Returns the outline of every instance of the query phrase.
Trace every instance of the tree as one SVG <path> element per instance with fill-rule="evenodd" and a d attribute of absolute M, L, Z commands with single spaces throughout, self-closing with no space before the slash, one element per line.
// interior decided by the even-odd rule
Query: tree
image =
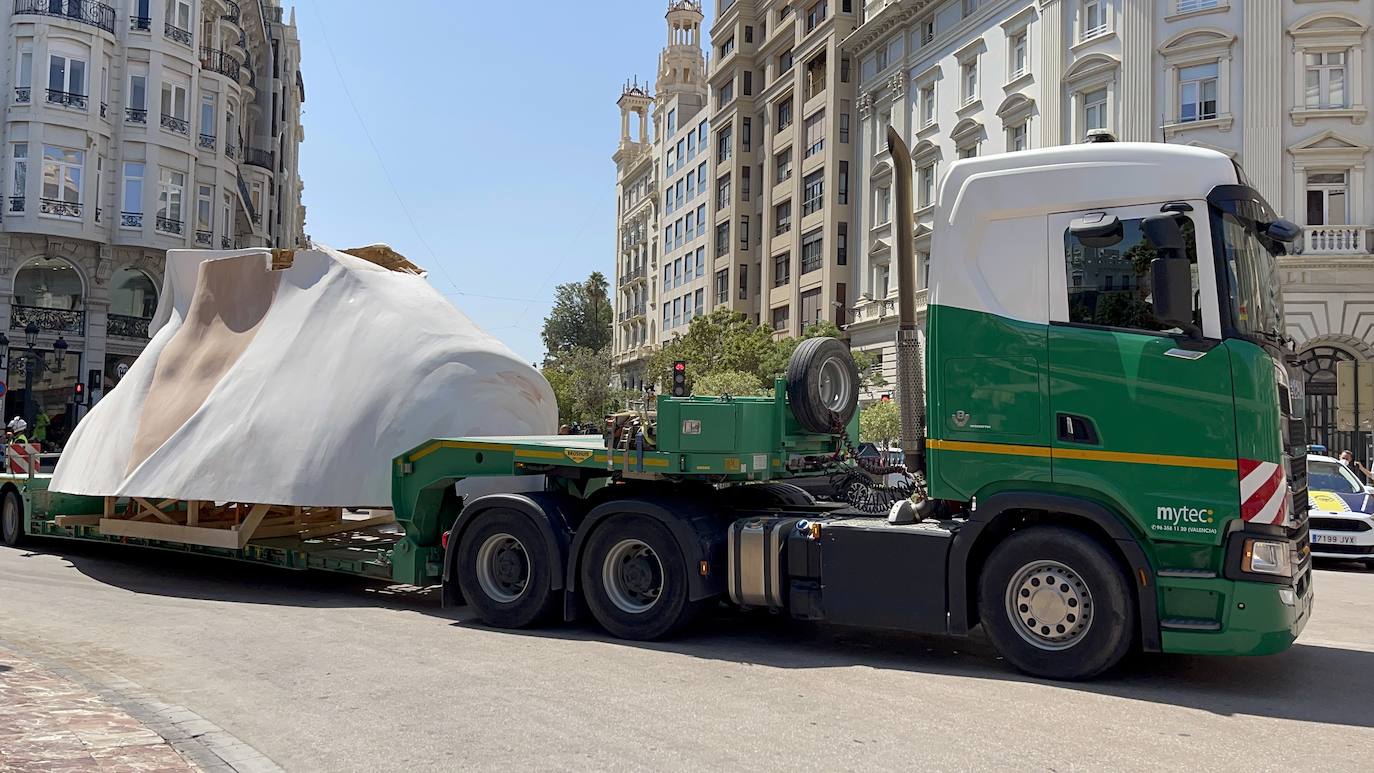
<path fill-rule="evenodd" d="M 613 409 L 615 400 L 621 397 L 620 391 L 611 386 L 613 376 L 610 347 L 606 346 L 598 351 L 581 346 L 561 353 L 541 370 L 555 392 L 561 423 L 577 422 L 581 423 L 598 422 Z"/>
<path fill-rule="evenodd" d="M 693 396 L 727 395 L 736 396 L 762 395 L 768 392 L 760 387 L 760 380 L 757 375 L 738 371 L 719 370 L 708 372 L 693 379 L 691 387 Z"/>
<path fill-rule="evenodd" d="M 871 442 L 881 447 L 890 447 L 901 434 L 901 418 L 896 402 L 892 400 L 880 400 L 860 409 L 859 424 L 860 441 Z"/>
<path fill-rule="evenodd" d="M 687 361 L 689 382 L 714 372 L 729 371 L 751 375 L 758 380 L 754 390 L 765 390 L 770 384 L 774 374 L 785 368 L 785 358 L 779 359 L 779 349 L 770 329 L 753 323 L 743 314 L 724 308 L 693 319 L 686 334 L 680 335 L 663 345 L 649 360 L 647 374 L 651 382 L 666 382 L 671 365 L 675 360 Z"/>
<path fill-rule="evenodd" d="M 576 348 L 582 348 L 595 352 L 609 346 L 612 337 L 613 307 L 609 294 L 609 283 L 601 272 L 593 272 L 585 281 L 558 285 L 555 291 L 555 303 L 544 321 L 541 333 L 546 352 L 546 363 Z"/>

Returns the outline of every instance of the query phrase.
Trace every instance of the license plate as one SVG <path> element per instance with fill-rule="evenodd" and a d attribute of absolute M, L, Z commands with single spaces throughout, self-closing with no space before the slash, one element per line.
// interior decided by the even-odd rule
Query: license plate
<path fill-rule="evenodd" d="M 1312 543 L 1323 544 L 1348 545 L 1352 545 L 1356 544 L 1356 539 L 1354 535 L 1330 535 L 1313 533 L 1310 535 Z"/>

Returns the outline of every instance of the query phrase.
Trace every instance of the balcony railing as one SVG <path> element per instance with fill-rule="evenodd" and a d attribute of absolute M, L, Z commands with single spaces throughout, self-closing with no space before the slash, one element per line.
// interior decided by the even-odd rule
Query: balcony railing
<path fill-rule="evenodd" d="M 184 225 L 183 221 L 164 217 L 162 216 L 156 216 L 156 230 L 163 233 L 179 235 L 183 234 Z"/>
<path fill-rule="evenodd" d="M 241 16 L 241 10 L 239 5 L 233 0 L 224 0 L 229 12 L 228 14 L 220 17 L 222 20 L 231 22 L 236 24 L 239 23 Z"/>
<path fill-rule="evenodd" d="M 108 103 L 101 102 L 99 108 L 99 117 L 103 119 L 107 119 L 108 109 Z"/>
<path fill-rule="evenodd" d="M 71 310 L 55 309 L 15 304 L 11 306 L 10 330 L 23 329 L 30 323 L 36 323 L 40 330 L 79 335 L 84 335 L 85 325 L 85 312 L 81 310 Z"/>
<path fill-rule="evenodd" d="M 40 198 L 40 214 L 51 215 L 70 218 L 81 218 L 82 204 L 75 202 L 70 202 L 56 199 Z"/>
<path fill-rule="evenodd" d="M 643 264 L 622 274 L 619 283 L 622 286 L 646 277 L 646 268 Z"/>
<path fill-rule="evenodd" d="M 161 114 L 161 126 L 179 134 L 185 135 L 189 135 L 190 124 L 188 120 L 165 114 Z"/>
<path fill-rule="evenodd" d="M 237 159 L 238 155 L 239 155 L 236 143 L 231 140 L 226 143 L 225 154 L 229 159 Z"/>
<path fill-rule="evenodd" d="M 9 200 L 9 207 L 8 211 L 14 213 L 21 213 L 25 211 L 25 198 L 22 196 L 11 196 Z"/>
<path fill-rule="evenodd" d="M 71 93 L 53 89 L 46 89 L 48 103 L 56 104 L 76 109 L 83 110 L 87 109 L 87 95 Z"/>
<path fill-rule="evenodd" d="M 151 32 L 152 19 L 149 17 L 134 16 L 130 18 L 130 29 L 136 31 Z"/>
<path fill-rule="evenodd" d="M 244 158 L 245 163 L 271 171 L 275 171 L 274 160 L 274 152 L 250 147 L 245 149 Z"/>
<path fill-rule="evenodd" d="M 198 138 L 198 147 L 202 149 L 207 149 L 212 151 L 216 149 L 216 138 L 214 135 L 200 134 Z"/>
<path fill-rule="evenodd" d="M 109 5 L 91 0 L 15 0 L 14 14 L 36 14 L 63 18 L 97 27 L 113 34 L 115 25 L 115 9 Z"/>
<path fill-rule="evenodd" d="M 213 243 L 213 235 L 212 231 L 198 230 L 195 233 L 195 243 L 202 246 L 211 247 Z"/>
<path fill-rule="evenodd" d="M 182 29 L 168 22 L 164 27 L 164 35 L 169 39 L 189 47 L 192 45 L 192 32 Z"/>
<path fill-rule="evenodd" d="M 206 48 L 200 48 L 200 60 L 202 68 L 206 69 L 224 76 L 236 83 L 239 82 L 241 64 L 239 60 L 227 52 L 217 49 Z"/>
<path fill-rule="evenodd" d="M 1304 230 L 1303 254 L 1310 255 L 1364 254 L 1368 252 L 1367 233 L 1371 226 L 1361 225 L 1330 225 L 1326 226 L 1307 226 Z"/>
<path fill-rule="evenodd" d="M 121 212 L 120 217 L 120 227 L 125 228 L 142 228 L 143 224 L 143 214 L 134 212 Z"/>
<path fill-rule="evenodd" d="M 640 304 L 621 311 L 619 315 L 619 321 L 624 322 L 639 317 L 644 316 L 646 312 L 646 304 Z"/>
<path fill-rule="evenodd" d="M 147 109 L 130 108 L 126 108 L 126 121 L 132 123 L 143 124 L 147 124 Z"/>
<path fill-rule="evenodd" d="M 16 104 L 26 104 L 31 102 L 31 87 L 15 87 L 15 100 Z"/>
<path fill-rule="evenodd" d="M 226 250 L 233 249 L 233 241 L 227 236 L 222 236 L 220 242 L 220 248 Z"/>
<path fill-rule="evenodd" d="M 109 314 L 107 320 L 107 327 L 106 331 L 108 336 L 144 340 L 149 339 L 149 329 L 150 319 L 139 317 L 115 314 Z"/>

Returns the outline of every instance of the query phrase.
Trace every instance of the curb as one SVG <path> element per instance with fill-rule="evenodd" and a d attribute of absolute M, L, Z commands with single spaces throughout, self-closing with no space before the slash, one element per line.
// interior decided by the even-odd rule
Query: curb
<path fill-rule="evenodd" d="M 99 674 L 74 668 L 46 653 L 40 653 L 0 637 L 0 645 L 29 660 L 38 666 L 79 685 L 129 715 L 162 738 L 189 762 L 206 773 L 284 773 L 284 769 L 255 749 L 213 723 L 185 707 L 160 701 L 141 685 L 102 669 Z"/>

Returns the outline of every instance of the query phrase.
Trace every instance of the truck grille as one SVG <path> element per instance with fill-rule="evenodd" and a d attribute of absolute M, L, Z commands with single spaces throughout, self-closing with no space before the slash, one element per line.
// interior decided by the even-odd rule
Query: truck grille
<path fill-rule="evenodd" d="M 1313 530 L 1328 531 L 1359 532 L 1371 531 L 1371 526 L 1367 523 L 1362 521 L 1323 517 L 1314 517 L 1309 520 L 1309 528 Z"/>

